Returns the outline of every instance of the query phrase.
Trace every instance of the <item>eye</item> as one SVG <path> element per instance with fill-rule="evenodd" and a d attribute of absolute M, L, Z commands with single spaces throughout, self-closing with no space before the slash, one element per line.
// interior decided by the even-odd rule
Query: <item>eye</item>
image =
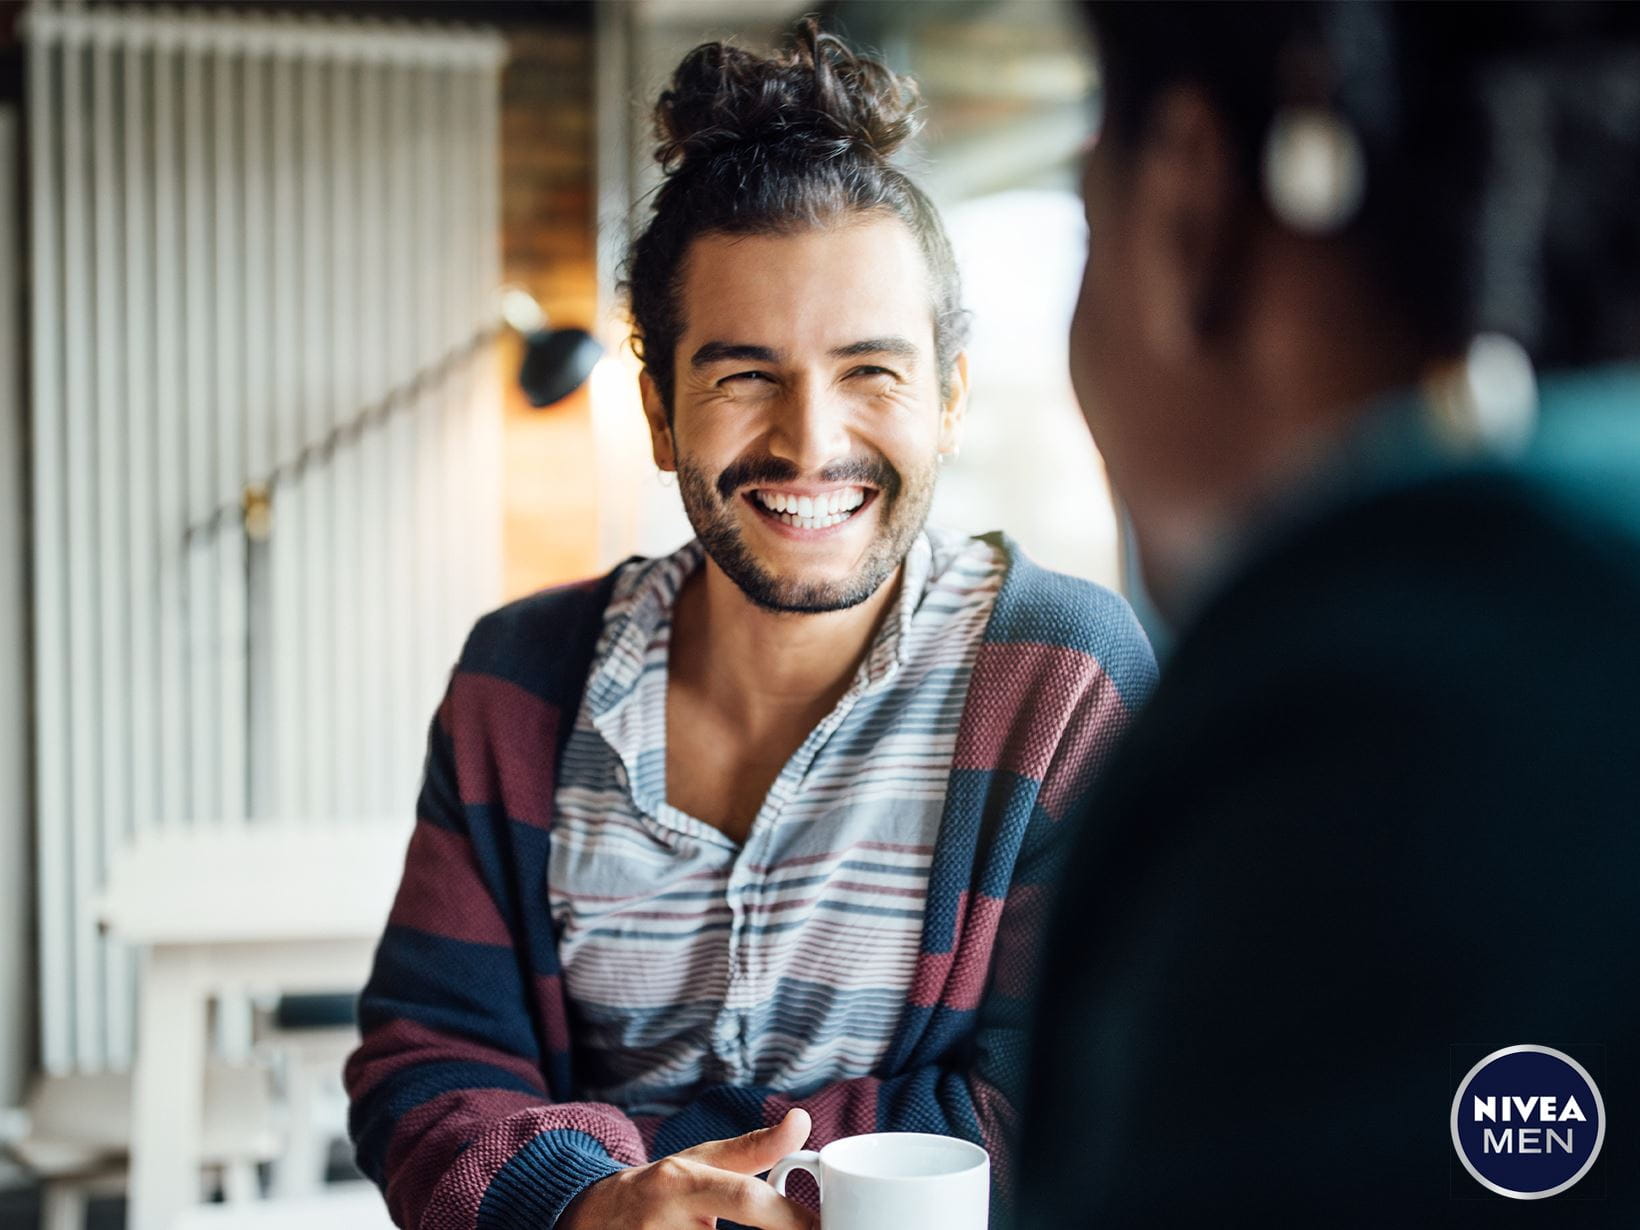
<path fill-rule="evenodd" d="M 742 372 L 738 372 L 721 379 L 718 383 L 722 385 L 737 381 L 743 381 L 773 383 L 773 378 L 769 373 L 759 370 L 749 370 Z"/>
<path fill-rule="evenodd" d="M 863 365 L 850 372 L 849 376 L 884 377 L 898 379 L 898 374 L 888 369 L 880 366 L 870 365 Z"/>

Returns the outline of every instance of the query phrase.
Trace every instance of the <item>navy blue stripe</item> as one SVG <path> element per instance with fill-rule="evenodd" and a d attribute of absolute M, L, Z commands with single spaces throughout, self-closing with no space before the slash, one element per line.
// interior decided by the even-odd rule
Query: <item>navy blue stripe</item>
<path fill-rule="evenodd" d="M 546 1227 L 554 1225 L 566 1207 L 587 1187 L 619 1169 L 600 1142 L 587 1133 L 570 1129 L 543 1132 L 525 1143 L 494 1175 L 477 1210 L 474 1230 L 517 1230 L 521 1227 Z"/>
<path fill-rule="evenodd" d="M 560 710 L 572 714 L 586 680 L 604 612 L 620 567 L 590 586 L 566 587 L 544 591 L 514 602 L 482 618 L 474 628 L 461 654 L 460 671 L 490 675 L 510 682 Z"/>
<path fill-rule="evenodd" d="M 438 1031 L 454 1034 L 538 1063 L 539 1050 L 522 991 L 516 957 L 511 949 L 448 938 L 408 927 L 389 925 L 377 953 L 374 971 L 361 999 L 360 1024 L 365 1033 L 400 1018 L 410 1019 Z"/>

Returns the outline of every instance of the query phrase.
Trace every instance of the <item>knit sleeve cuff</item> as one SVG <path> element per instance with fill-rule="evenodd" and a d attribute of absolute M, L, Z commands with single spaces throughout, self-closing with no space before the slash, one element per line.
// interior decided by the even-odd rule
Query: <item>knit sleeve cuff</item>
<path fill-rule="evenodd" d="M 581 1131 L 560 1129 L 543 1132 L 530 1139 L 495 1173 L 484 1195 L 476 1225 L 483 1230 L 551 1230 L 567 1207 L 592 1184 L 622 1169 L 595 1138 Z"/>

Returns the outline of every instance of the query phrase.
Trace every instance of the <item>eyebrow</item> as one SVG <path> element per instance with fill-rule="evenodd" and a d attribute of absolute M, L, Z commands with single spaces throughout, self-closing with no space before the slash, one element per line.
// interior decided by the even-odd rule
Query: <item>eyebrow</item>
<path fill-rule="evenodd" d="M 906 338 L 895 336 L 866 339 L 835 348 L 830 351 L 831 356 L 837 358 L 849 358 L 873 355 L 892 355 L 907 359 L 915 359 L 919 354 L 919 348 Z"/>
<path fill-rule="evenodd" d="M 690 358 L 691 366 L 698 368 L 725 361 L 740 361 L 778 363 L 785 357 L 782 352 L 766 346 L 713 340 L 701 345 Z M 900 335 L 864 339 L 834 348 L 829 353 L 832 358 L 852 358 L 873 355 L 892 355 L 914 360 L 919 354 L 918 346 Z"/>
<path fill-rule="evenodd" d="M 691 358 L 691 366 L 698 368 L 722 361 L 743 361 L 777 363 L 782 357 L 780 352 L 766 346 L 718 341 L 709 341 L 696 350 Z"/>

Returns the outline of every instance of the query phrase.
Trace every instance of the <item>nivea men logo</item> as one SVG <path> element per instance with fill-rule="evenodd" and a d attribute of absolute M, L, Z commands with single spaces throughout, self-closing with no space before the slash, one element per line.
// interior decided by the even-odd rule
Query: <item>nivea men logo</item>
<path fill-rule="evenodd" d="M 1605 1135 L 1605 1113 L 1600 1093 L 1589 1073 L 1571 1057 L 1547 1047 L 1523 1044 L 1494 1052 L 1472 1068 L 1460 1083 L 1452 1105 L 1451 1130 L 1457 1154 L 1470 1174 L 1489 1190 L 1515 1199 L 1540 1199 L 1560 1193 L 1582 1179 L 1597 1158 Z"/>
<path fill-rule="evenodd" d="M 1587 1123 L 1587 1118 L 1573 1095 L 1557 1110 L 1558 1100 L 1552 1095 L 1528 1097 L 1487 1095 L 1474 1097 L 1474 1118 L 1477 1123 L 1499 1121 L 1500 1100 L 1502 1121 L 1507 1124 L 1513 1117 L 1521 1126 L 1482 1130 L 1483 1152 L 1507 1153 L 1512 1152 L 1528 1153 L 1559 1150 L 1571 1154 L 1575 1148 L 1575 1131 L 1569 1126 L 1562 1132 L 1556 1128 L 1571 1121 Z"/>

